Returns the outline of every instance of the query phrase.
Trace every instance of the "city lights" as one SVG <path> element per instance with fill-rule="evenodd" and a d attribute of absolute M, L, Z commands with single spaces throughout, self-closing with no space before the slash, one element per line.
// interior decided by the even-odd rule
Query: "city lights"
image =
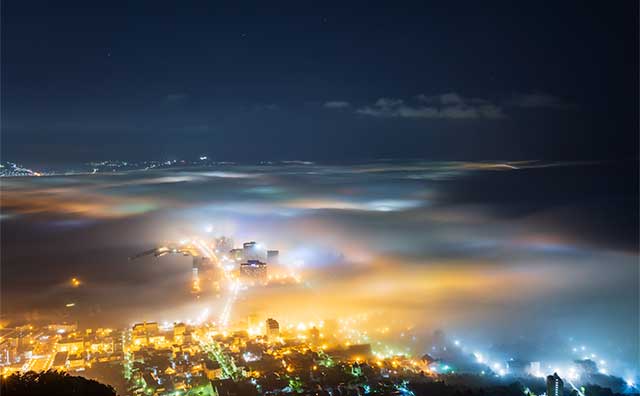
<path fill-rule="evenodd" d="M 547 267 L 540 266 L 514 271 L 492 262 L 478 264 L 468 257 L 455 266 L 443 259 L 423 261 L 386 251 L 392 244 L 396 249 L 413 248 L 412 232 L 400 235 L 367 225 L 379 217 L 399 215 L 397 227 L 413 221 L 421 206 L 403 206 L 400 202 L 413 201 L 423 192 L 409 188 L 411 198 L 353 198 L 354 203 L 315 201 L 278 201 L 266 211 L 239 198 L 219 205 L 204 201 L 174 213 L 143 235 L 117 234 L 127 245 L 113 253 L 90 246 L 89 264 L 75 263 L 44 287 L 50 299 L 25 297 L 24 303 L 39 300 L 51 309 L 0 323 L 0 366 L 4 375 L 53 369 L 98 379 L 118 387 L 122 394 L 193 396 L 197 392 L 211 396 L 231 383 L 271 394 L 315 391 L 319 387 L 335 393 L 341 383 L 362 394 L 366 388 L 372 394 L 409 394 L 410 389 L 431 384 L 480 383 L 498 387 L 513 383 L 527 384 L 529 395 L 543 393 L 548 377 L 557 374 L 568 390 L 587 396 L 593 384 L 618 392 L 635 393 L 635 371 L 624 354 L 627 344 L 611 344 L 576 328 L 555 338 L 547 334 L 539 317 L 527 318 L 523 308 L 514 314 L 513 323 L 502 321 L 496 310 L 471 307 L 469 300 L 502 307 L 514 293 L 525 302 L 538 301 L 570 286 L 558 280 L 559 285 L 545 283 Z M 250 199 L 267 194 L 272 200 L 288 187 L 277 183 L 291 173 L 288 169 L 271 176 L 232 178 L 218 174 L 151 175 L 151 181 L 127 174 L 124 186 L 177 184 L 206 183 L 209 179 L 224 178 L 227 187 L 241 190 Z M 432 247 L 450 252 L 451 240 L 470 251 L 498 246 L 499 236 L 492 233 L 472 240 L 446 235 Z M 366 237 L 337 231 L 328 223 L 334 217 L 354 216 L 365 225 L 355 227 Z M 549 248 L 559 241 L 540 240 L 511 241 L 503 249 Z M 351 168 L 317 168 L 319 174 L 335 174 L 350 180 L 359 180 Z M 520 333 L 498 340 L 492 335 L 498 323 Z M 74 221 L 50 224 L 52 233 L 62 227 L 92 227 Z M 256 217 L 274 217 L 274 228 L 263 227 Z M 449 164 L 437 177 L 444 178 L 460 169 Z M 438 222 L 460 221 L 439 212 Z M 109 221 L 128 223 L 132 218 L 108 217 Z M 381 171 L 387 177 L 407 171 Z M 556 279 L 573 276 L 573 272 L 561 272 Z M 100 263 L 100 272 L 90 268 L 93 262 Z M 431 249 L 430 237 L 420 236 Z M 411 165 L 424 173 L 427 166 Z M 118 201 L 119 209 L 131 204 Z M 309 175 L 292 172 L 296 178 Z M 332 196 L 328 189 L 320 195 Z"/>

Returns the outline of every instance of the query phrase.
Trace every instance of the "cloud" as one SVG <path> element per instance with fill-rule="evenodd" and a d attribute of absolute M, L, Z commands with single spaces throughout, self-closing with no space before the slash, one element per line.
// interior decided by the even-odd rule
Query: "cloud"
<path fill-rule="evenodd" d="M 347 108 L 351 106 L 350 102 L 344 101 L 328 101 L 323 104 L 324 108 L 336 109 Z"/>
<path fill-rule="evenodd" d="M 383 108 L 389 108 L 403 105 L 404 101 L 400 99 L 385 98 L 381 98 L 376 101 L 375 106 Z"/>
<path fill-rule="evenodd" d="M 2 214 L 17 214 L 2 224 L 3 297 L 27 307 L 55 309 L 58 303 L 43 292 L 49 283 L 60 281 L 60 274 L 75 274 L 80 267 L 85 284 L 91 284 L 82 304 L 103 306 L 99 321 L 172 320 L 196 316 L 202 309 L 180 310 L 189 281 L 191 261 L 179 255 L 131 263 L 126 258 L 159 242 L 199 233 L 205 224 L 215 224 L 215 234 L 233 235 L 237 243 L 256 239 L 281 251 L 282 263 L 304 262 L 304 283 L 296 287 L 252 288 L 234 307 L 234 318 L 240 320 L 251 312 L 304 321 L 379 313 L 382 322 L 392 316 L 400 332 L 410 325 L 427 333 L 440 326 L 465 338 L 465 331 L 485 343 L 505 342 L 503 331 L 542 343 L 574 324 L 592 348 L 600 349 L 599 340 L 617 339 L 630 364 L 637 362 L 638 265 L 637 168 L 634 163 L 571 164 L 479 162 L 377 161 L 368 164 L 289 166 L 228 165 L 203 169 L 170 169 L 147 172 L 3 179 Z M 222 300 L 204 298 L 213 313 Z M 158 305 L 158 289 L 170 291 Z M 84 227 L 74 225 L 78 220 L 93 222 Z M 550 320 L 557 321 L 559 327 L 543 326 Z M 343 254 L 345 263 L 330 264 Z M 26 312 L 12 304 L 12 312 Z M 256 177 L 227 177 L 234 174 Z"/>
<path fill-rule="evenodd" d="M 464 102 L 461 96 L 455 93 L 449 93 L 441 95 L 441 102 L 444 104 L 463 104 Z"/>
<path fill-rule="evenodd" d="M 541 108 L 566 109 L 574 106 L 565 102 L 560 98 L 551 94 L 536 92 L 537 93 L 515 94 L 508 102 L 508 104 L 515 107 L 528 108 Z"/>
<path fill-rule="evenodd" d="M 506 117 L 501 107 L 487 100 L 475 98 L 465 98 L 458 94 L 452 92 L 439 95 L 429 96 L 422 94 L 415 96 L 418 103 L 408 104 L 402 99 L 380 97 L 373 105 L 362 107 L 356 110 L 356 113 L 369 116 L 377 117 L 400 118 L 431 119 L 500 119 Z"/>
<path fill-rule="evenodd" d="M 450 93 L 445 93 L 440 95 L 428 96 L 424 94 L 420 94 L 416 96 L 419 101 L 429 103 L 439 103 L 445 105 L 460 105 L 465 103 L 465 99 L 457 93 L 453 92 L 448 92 Z"/>

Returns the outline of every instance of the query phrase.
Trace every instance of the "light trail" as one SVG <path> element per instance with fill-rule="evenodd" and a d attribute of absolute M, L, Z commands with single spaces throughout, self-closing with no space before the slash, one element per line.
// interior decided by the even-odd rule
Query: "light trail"
<path fill-rule="evenodd" d="M 213 250 L 206 245 L 202 240 L 196 239 L 194 239 L 191 241 L 200 252 L 203 257 L 207 257 L 208 258 L 215 262 L 216 265 L 220 266 L 219 261 Z"/>
<path fill-rule="evenodd" d="M 573 384 L 569 378 L 565 378 L 567 382 L 572 388 L 574 390 L 578 393 L 579 396 L 585 396 L 585 394 Z"/>
<path fill-rule="evenodd" d="M 240 282 L 237 280 L 231 281 L 230 292 L 228 296 L 222 311 L 219 318 L 219 324 L 222 328 L 226 328 L 228 326 L 231 313 L 234 303 L 237 297 L 238 293 L 240 289 Z"/>
<path fill-rule="evenodd" d="M 240 282 L 231 276 L 231 271 L 226 268 L 220 261 L 213 250 L 206 245 L 202 240 L 194 239 L 190 242 L 199 250 L 201 255 L 210 259 L 221 269 L 225 279 L 230 286 L 228 295 L 218 320 L 218 323 L 221 328 L 225 328 L 228 326 L 234 304 L 240 289 Z"/>

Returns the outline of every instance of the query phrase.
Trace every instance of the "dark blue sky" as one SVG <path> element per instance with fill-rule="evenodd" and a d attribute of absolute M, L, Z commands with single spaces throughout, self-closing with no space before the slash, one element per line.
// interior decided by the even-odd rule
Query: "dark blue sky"
<path fill-rule="evenodd" d="M 340 160 L 391 157 L 419 157 L 429 159 L 593 159 L 638 157 L 638 1 L 625 0 L 606 4 L 602 2 L 470 2 L 447 5 L 442 2 L 393 3 L 339 2 L 331 4 L 306 2 L 246 4 L 242 7 L 216 2 L 106 2 L 99 6 L 85 2 L 3 1 L 2 28 L 2 158 L 40 164 L 81 160 L 212 156 L 224 160 L 296 159 Z"/>

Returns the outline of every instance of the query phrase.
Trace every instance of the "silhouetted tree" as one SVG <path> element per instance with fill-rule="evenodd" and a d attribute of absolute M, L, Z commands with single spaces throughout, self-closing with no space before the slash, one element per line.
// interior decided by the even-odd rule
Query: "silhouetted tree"
<path fill-rule="evenodd" d="M 5 378 L 2 378 L 0 382 L 0 394 L 3 396 L 110 396 L 116 396 L 115 390 L 110 386 L 102 384 L 96 381 L 77 376 L 71 376 L 66 373 L 54 371 L 48 371 L 39 373 L 29 372 L 23 374 L 15 373 Z"/>

